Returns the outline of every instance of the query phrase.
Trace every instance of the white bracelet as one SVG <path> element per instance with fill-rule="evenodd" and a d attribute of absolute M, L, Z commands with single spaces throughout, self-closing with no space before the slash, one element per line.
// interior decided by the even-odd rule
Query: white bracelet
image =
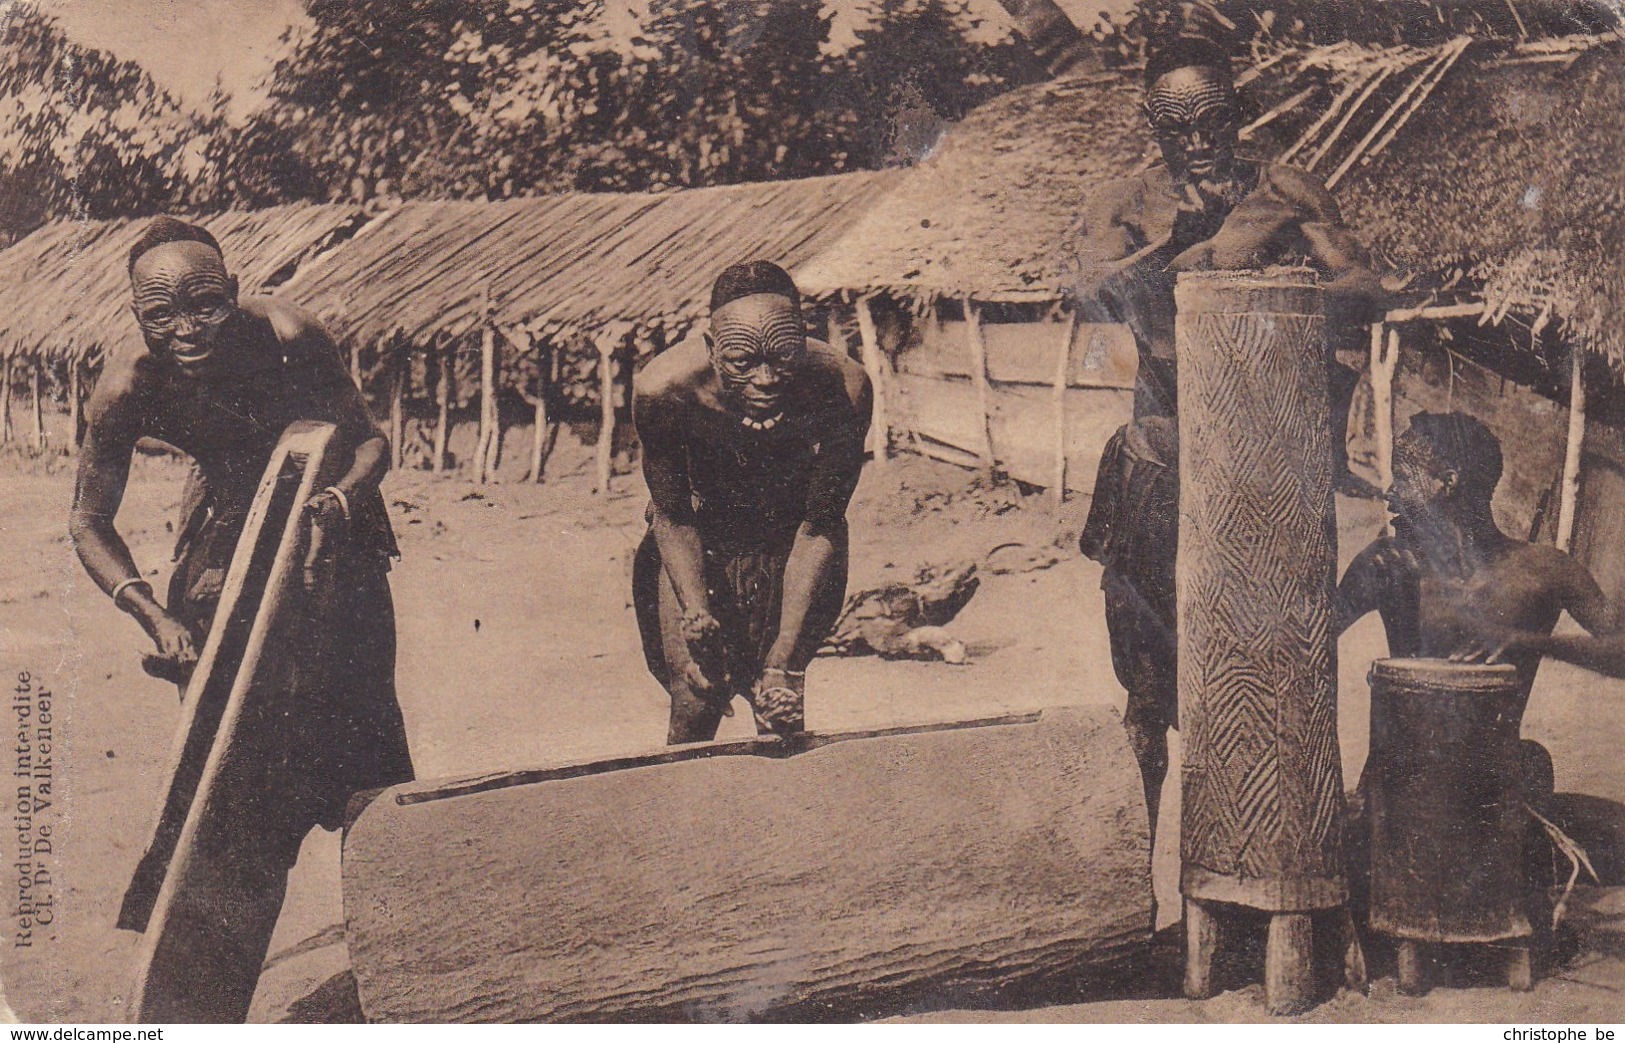
<path fill-rule="evenodd" d="M 332 494 L 336 498 L 340 504 L 342 513 L 347 523 L 351 520 L 351 512 L 348 497 L 339 489 L 335 486 L 329 486 L 322 491 Z"/>
<path fill-rule="evenodd" d="M 111 592 L 111 598 L 116 606 L 120 597 L 127 588 L 138 585 L 145 587 L 150 595 L 152 591 L 152 587 L 149 581 L 138 576 L 126 579 L 117 584 Z"/>

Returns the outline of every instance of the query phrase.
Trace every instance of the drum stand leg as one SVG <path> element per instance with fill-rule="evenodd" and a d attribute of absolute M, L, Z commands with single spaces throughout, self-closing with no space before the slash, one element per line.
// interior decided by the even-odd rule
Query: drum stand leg
<path fill-rule="evenodd" d="M 1301 1013 L 1313 1004 L 1313 932 L 1311 915 L 1304 913 L 1274 913 L 1270 919 L 1265 958 L 1264 990 L 1266 1008 L 1273 1014 L 1281 1015 Z"/>
<path fill-rule="evenodd" d="M 1530 945 L 1526 942 L 1516 943 L 1507 951 L 1507 986 L 1514 991 L 1525 992 L 1533 989 L 1532 955 Z"/>
<path fill-rule="evenodd" d="M 1189 999 L 1210 999 L 1215 993 L 1213 977 L 1214 958 L 1219 944 L 1219 923 L 1212 910 L 1196 900 L 1187 897 L 1184 901 L 1184 916 L 1186 943 L 1184 994 Z"/>
<path fill-rule="evenodd" d="M 1405 995 L 1418 996 L 1427 993 L 1430 984 L 1427 963 L 1429 955 L 1422 943 L 1410 940 L 1401 939 L 1398 944 L 1398 991 Z"/>
<path fill-rule="evenodd" d="M 1364 992 L 1368 985 L 1368 974 L 1360 936 L 1351 911 L 1348 907 L 1344 906 L 1341 912 L 1341 928 L 1344 938 L 1344 971 L 1345 985 L 1352 990 Z"/>

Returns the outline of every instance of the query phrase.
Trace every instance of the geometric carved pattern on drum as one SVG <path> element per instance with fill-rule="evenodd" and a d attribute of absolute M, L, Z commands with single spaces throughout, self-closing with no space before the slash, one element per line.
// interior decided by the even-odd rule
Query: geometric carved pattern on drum
<path fill-rule="evenodd" d="M 1272 912 L 1339 906 L 1345 899 L 1341 854 L 1343 792 L 1336 732 L 1336 649 L 1330 626 L 1337 557 L 1324 323 L 1318 290 L 1305 277 L 1213 273 L 1179 278 L 1177 333 L 1181 459 L 1181 506 L 1178 580 L 1180 709 L 1185 754 L 1182 833 L 1183 891 L 1193 898 L 1235 902 Z"/>

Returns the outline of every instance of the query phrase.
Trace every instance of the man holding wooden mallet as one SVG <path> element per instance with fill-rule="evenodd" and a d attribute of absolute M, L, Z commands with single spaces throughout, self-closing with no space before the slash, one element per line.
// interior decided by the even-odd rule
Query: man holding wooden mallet
<path fill-rule="evenodd" d="M 147 669 L 185 687 L 215 620 L 225 578 L 266 468 L 287 426 L 301 419 L 334 424 L 342 450 L 353 458 L 347 473 L 299 507 L 311 516 L 315 533 L 304 568 L 306 583 L 326 599 L 332 641 L 305 650 L 324 681 L 300 693 L 299 712 L 285 715 L 287 732 L 273 745 L 287 752 L 287 763 L 265 765 L 272 780 L 258 830 L 234 839 L 234 849 L 221 861 L 258 900 L 222 909 L 214 979 L 192 983 L 212 1021 L 244 1020 L 299 845 L 314 824 L 337 829 L 352 794 L 410 780 L 414 775 L 394 683 L 396 625 L 386 572 L 396 549 L 378 483 L 389 467 L 389 444 L 372 420 L 329 335 L 310 315 L 269 298 L 241 301 L 216 239 L 200 226 L 161 216 L 130 247 L 131 308 L 145 344 L 113 350 L 91 401 L 70 526 L 75 547 L 88 573 L 121 610 L 135 618 L 155 644 Z M 156 438 L 188 455 L 196 466 L 184 503 L 174 572 L 165 601 L 160 604 L 115 526 L 137 441 Z M 119 927 L 145 931 L 169 864 L 169 850 L 149 850 L 125 895 Z"/>

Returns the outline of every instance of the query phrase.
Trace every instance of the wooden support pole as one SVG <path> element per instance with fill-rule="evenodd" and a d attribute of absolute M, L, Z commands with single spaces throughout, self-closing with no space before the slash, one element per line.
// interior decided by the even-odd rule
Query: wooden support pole
<path fill-rule="evenodd" d="M 9 356 L 0 360 L 0 444 L 9 444 L 13 437 L 13 428 L 11 411 L 12 361 Z"/>
<path fill-rule="evenodd" d="M 614 356 L 619 338 L 609 333 L 600 333 L 595 342 L 599 357 L 600 428 L 596 452 L 596 464 L 594 493 L 601 495 L 608 495 L 612 476 L 613 452 L 616 421 L 614 373 Z"/>
<path fill-rule="evenodd" d="M 404 465 L 404 425 L 405 421 L 404 412 L 405 398 L 411 372 L 409 355 L 406 344 L 395 345 L 392 361 L 392 381 L 390 394 L 389 437 L 391 443 L 392 467 L 398 469 Z"/>
<path fill-rule="evenodd" d="M 30 369 L 30 387 L 35 450 L 42 453 L 45 449 L 47 440 L 44 425 L 44 414 L 42 396 L 42 382 L 43 360 L 36 357 Z"/>
<path fill-rule="evenodd" d="M 1212 911 L 1200 901 L 1187 897 L 1184 901 L 1184 917 L 1186 944 L 1186 955 L 1183 985 L 1184 995 L 1190 999 L 1210 999 L 1215 993 L 1213 973 L 1214 960 L 1220 943 L 1220 924 Z"/>
<path fill-rule="evenodd" d="M 1556 543 L 1557 549 L 1567 552 L 1571 544 L 1575 523 L 1586 420 L 1586 391 L 1583 376 L 1585 351 L 1578 343 L 1572 346 L 1571 391 L 1567 440 L 1561 488 Z"/>
<path fill-rule="evenodd" d="M 890 422 L 890 382 L 886 377 L 888 364 L 879 344 L 877 331 L 869 296 L 857 298 L 855 308 L 859 326 L 861 358 L 871 383 L 873 398 L 873 410 L 870 429 L 872 456 L 877 463 L 883 463 L 891 456 Z"/>
<path fill-rule="evenodd" d="M 966 296 L 964 303 L 967 343 L 970 354 L 970 370 L 981 417 L 981 444 L 979 453 L 984 471 L 991 477 L 996 465 L 996 454 L 992 430 L 991 399 L 991 388 L 988 370 L 985 339 L 982 330 L 979 311 L 974 301 Z"/>
<path fill-rule="evenodd" d="M 1415 308 L 1390 310 L 1383 319 L 1389 325 L 1416 320 L 1441 320 L 1482 316 L 1487 309 L 1485 303 L 1481 301 L 1452 305 L 1427 305 Z"/>
<path fill-rule="evenodd" d="M 81 382 L 82 364 L 77 358 L 71 358 L 68 364 L 68 395 L 70 438 L 70 446 L 75 449 L 81 444 L 83 439 L 82 422 Z"/>
<path fill-rule="evenodd" d="M 1372 323 L 1370 368 L 1374 403 L 1374 420 L 1379 490 L 1386 493 L 1392 482 L 1392 460 L 1394 436 L 1393 382 L 1397 366 L 1399 349 L 1399 333 L 1397 328 L 1385 326 L 1383 322 Z"/>
<path fill-rule="evenodd" d="M 1068 308 L 1060 324 L 1062 335 L 1058 349 L 1053 388 L 1054 431 L 1054 455 L 1051 500 L 1056 510 L 1063 508 L 1066 497 L 1067 467 L 1067 413 L 1066 406 L 1072 355 L 1072 345 L 1077 332 L 1078 312 Z"/>
<path fill-rule="evenodd" d="M 351 378 L 358 388 L 362 388 L 362 382 L 360 358 L 360 345 L 358 341 L 352 340 L 349 347 L 349 365 Z"/>
<path fill-rule="evenodd" d="M 1431 955 L 1421 942 L 1401 938 L 1397 947 L 1397 968 L 1398 990 L 1401 995 L 1418 996 L 1429 991 L 1430 983 L 1429 964 Z"/>
<path fill-rule="evenodd" d="M 479 427 L 476 455 L 477 480 L 483 484 L 489 481 L 494 470 L 495 450 L 494 444 L 497 440 L 496 391 L 495 381 L 496 363 L 495 329 L 488 323 L 481 332 L 481 373 Z"/>
<path fill-rule="evenodd" d="M 833 349 L 842 355 L 849 355 L 850 350 L 840 323 L 838 312 L 839 304 L 832 304 L 827 314 L 826 329 L 826 340 Z"/>
<path fill-rule="evenodd" d="M 550 346 L 541 348 L 537 361 L 537 385 L 535 394 L 526 397 L 534 409 L 534 424 L 530 468 L 527 480 L 533 483 L 541 483 L 543 479 L 549 434 L 549 420 L 547 406 L 547 397 L 554 382 L 550 379 L 549 366 L 555 363 L 555 355 Z"/>
<path fill-rule="evenodd" d="M 1287 1015 L 1300 1013 L 1312 1006 L 1314 995 L 1312 917 L 1307 913 L 1274 913 L 1270 919 L 1266 946 L 1264 986 L 1266 1008 L 1274 1015 Z"/>
<path fill-rule="evenodd" d="M 437 420 L 433 450 L 433 472 L 440 473 L 446 470 L 450 423 L 450 405 L 455 374 L 453 348 L 449 345 L 441 345 L 438 352 L 439 376 L 437 392 Z"/>

